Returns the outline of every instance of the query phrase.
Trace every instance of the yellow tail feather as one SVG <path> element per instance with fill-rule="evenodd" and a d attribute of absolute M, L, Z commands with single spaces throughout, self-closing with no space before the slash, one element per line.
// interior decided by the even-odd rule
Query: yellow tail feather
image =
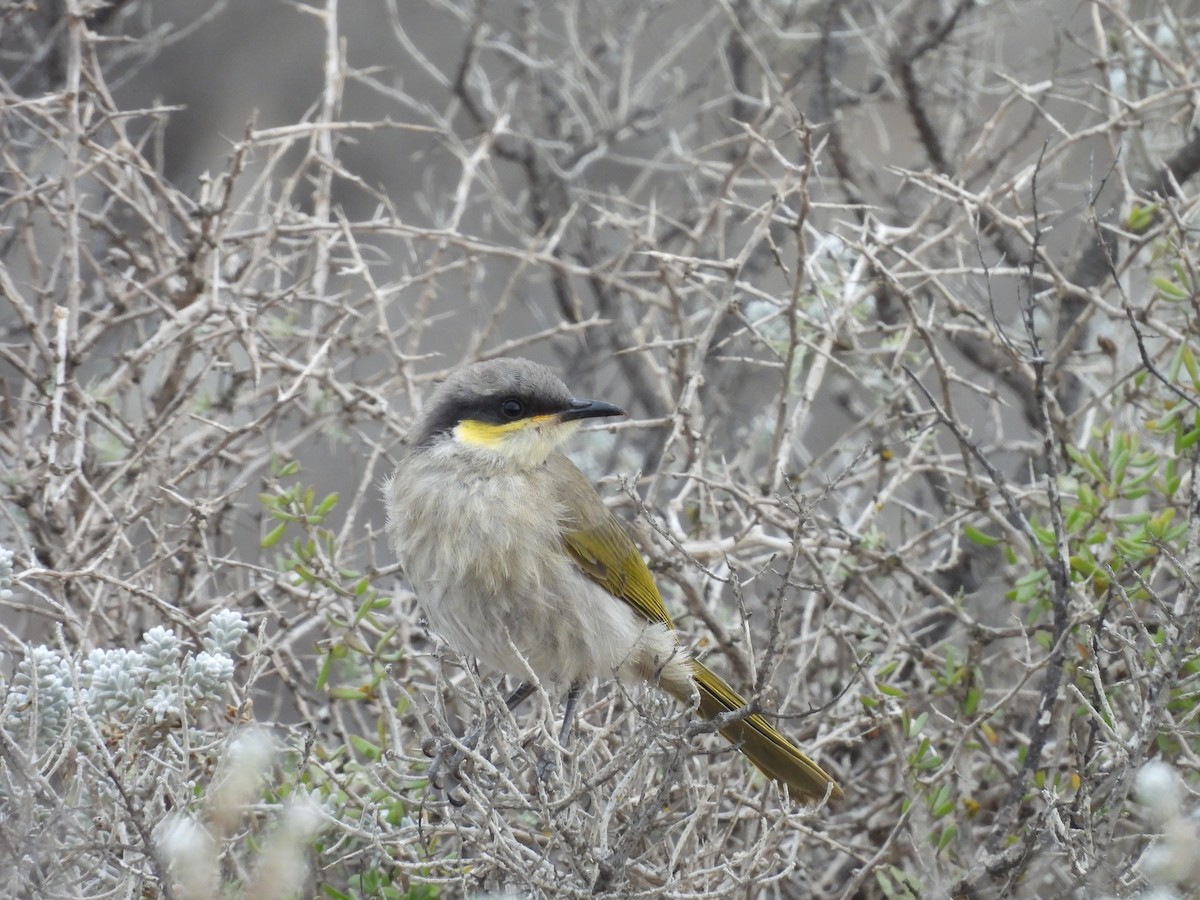
<path fill-rule="evenodd" d="M 842 798 L 842 792 L 833 779 L 795 745 L 778 731 L 762 716 L 755 713 L 720 730 L 721 735 L 731 742 L 765 775 L 788 788 L 793 799 L 818 800 L 826 796 L 827 788 L 832 785 L 832 798 Z M 700 694 L 699 713 L 708 720 L 720 714 L 740 709 L 746 705 L 744 699 L 718 676 L 702 664 L 692 660 L 693 674 Z"/>

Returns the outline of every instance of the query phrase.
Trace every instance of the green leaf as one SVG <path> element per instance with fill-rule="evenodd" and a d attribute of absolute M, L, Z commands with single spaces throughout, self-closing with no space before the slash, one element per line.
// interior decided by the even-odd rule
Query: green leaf
<path fill-rule="evenodd" d="M 1144 541 L 1120 538 L 1115 541 L 1115 548 L 1128 564 L 1135 565 L 1143 561 L 1154 552 L 1154 548 Z"/>
<path fill-rule="evenodd" d="M 1195 444 L 1200 436 L 1200 427 L 1198 427 L 1186 432 L 1177 432 L 1175 443 L 1175 449 L 1176 453 L 1182 453 L 1182 451 L 1189 449 Z"/>
<path fill-rule="evenodd" d="M 1112 462 L 1112 482 L 1118 485 L 1122 484 L 1130 457 L 1130 453 L 1128 449 L 1121 449 L 1115 456 Z"/>
<path fill-rule="evenodd" d="M 931 747 L 931 742 L 928 737 L 924 737 L 919 742 L 917 748 L 912 755 L 910 759 L 913 764 L 918 764 L 925 759 Z"/>
<path fill-rule="evenodd" d="M 964 536 L 973 543 L 982 546 L 993 546 L 1001 542 L 1000 539 L 986 534 L 970 525 L 966 525 L 963 530 Z"/>
<path fill-rule="evenodd" d="M 1091 576 L 1097 570 L 1097 565 L 1090 555 L 1086 556 L 1072 555 L 1069 560 L 1071 570 L 1082 576 L 1085 579 Z"/>
<path fill-rule="evenodd" d="M 949 785 L 943 784 L 938 790 L 930 802 L 930 808 L 932 813 L 935 818 L 939 818 L 943 816 L 948 812 L 953 810 L 955 804 L 952 798 L 952 793 Z"/>
<path fill-rule="evenodd" d="M 1046 548 L 1055 548 L 1057 541 L 1056 536 L 1053 530 L 1041 526 L 1031 520 L 1030 527 L 1038 541 Z"/>
<path fill-rule="evenodd" d="M 1135 205 L 1130 211 L 1125 222 L 1126 229 L 1135 234 L 1140 234 L 1151 228 L 1158 216 L 1162 205 L 1157 203 Z"/>
<path fill-rule="evenodd" d="M 911 721 L 908 730 L 908 735 L 910 738 L 915 737 L 922 732 L 928 719 L 928 712 L 923 712 Z"/>
<path fill-rule="evenodd" d="M 899 667 L 899 660 L 893 659 L 886 662 L 880 666 L 876 673 L 876 678 L 881 679 L 885 678 L 892 674 Z"/>
<path fill-rule="evenodd" d="M 1017 587 L 1021 587 L 1041 584 L 1048 576 L 1047 570 L 1043 567 L 1027 573 L 1019 577 L 1016 582 Z"/>
<path fill-rule="evenodd" d="M 1179 301 L 1186 300 L 1191 296 L 1188 292 L 1178 285 L 1168 279 L 1162 277 L 1152 278 L 1152 282 L 1157 289 L 1159 293 L 1164 299 L 1172 301 Z"/>
<path fill-rule="evenodd" d="M 357 625 L 364 621 L 375 608 L 375 597 L 368 597 L 359 605 L 352 622 Z"/>
<path fill-rule="evenodd" d="M 1162 538 L 1165 543 L 1174 543 L 1180 540 L 1187 532 L 1189 526 L 1187 522 L 1181 522 L 1167 529 Z"/>
<path fill-rule="evenodd" d="M 285 520 L 271 530 L 266 536 L 261 539 L 260 546 L 265 549 L 273 547 L 284 535 L 289 523 Z"/>
<path fill-rule="evenodd" d="M 1168 507 L 1156 516 L 1147 524 L 1147 528 L 1151 536 L 1162 539 L 1170 524 L 1174 518 L 1176 511 L 1173 507 Z"/>
<path fill-rule="evenodd" d="M 982 697 L 982 692 L 977 686 L 972 686 L 968 690 L 962 706 L 962 710 L 964 715 L 969 717 L 975 715 Z"/>
<path fill-rule="evenodd" d="M 285 463 L 276 463 L 274 470 L 274 475 L 279 478 L 285 478 L 297 474 L 300 470 L 300 465 L 298 461 L 293 460 Z"/>
<path fill-rule="evenodd" d="M 1099 502 L 1097 496 L 1088 485 L 1081 483 L 1078 488 L 1077 494 L 1080 503 L 1089 511 L 1095 511 L 1099 506 Z"/>
<path fill-rule="evenodd" d="M 349 739 L 354 748 L 362 755 L 372 760 L 378 760 L 382 755 L 382 749 L 377 745 L 358 735 L 350 734 Z"/>
<path fill-rule="evenodd" d="M 1082 508 L 1075 508 L 1068 513 L 1064 522 L 1067 531 L 1072 534 L 1076 534 L 1092 520 L 1092 513 Z"/>
<path fill-rule="evenodd" d="M 1126 482 L 1123 492 L 1125 496 L 1129 496 L 1129 491 L 1140 487 L 1151 479 L 1155 474 L 1157 467 L 1146 467 L 1140 474 L 1139 474 Z"/>
<path fill-rule="evenodd" d="M 323 657 L 320 669 L 316 680 L 315 689 L 321 692 L 325 688 L 331 673 L 334 661 L 334 654 L 328 651 Z"/>
<path fill-rule="evenodd" d="M 361 686 L 353 688 L 335 688 L 330 690 L 329 695 L 335 699 L 351 701 L 360 701 L 369 699 L 372 693 L 370 686 Z"/>

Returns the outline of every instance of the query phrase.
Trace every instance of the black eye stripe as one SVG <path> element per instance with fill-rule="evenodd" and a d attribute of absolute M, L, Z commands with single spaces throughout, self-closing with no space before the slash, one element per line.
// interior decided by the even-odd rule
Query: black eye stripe
<path fill-rule="evenodd" d="M 425 444 L 438 435 L 448 433 L 461 422 L 469 420 L 498 425 L 513 423 L 522 419 L 548 414 L 561 413 L 572 408 L 570 394 L 550 395 L 525 394 L 510 387 L 506 390 L 475 396 L 450 395 L 440 398 L 439 405 L 428 414 L 424 431 L 415 437 L 416 444 Z M 521 408 L 510 407 L 513 411 L 506 411 L 505 407 L 512 402 Z"/>

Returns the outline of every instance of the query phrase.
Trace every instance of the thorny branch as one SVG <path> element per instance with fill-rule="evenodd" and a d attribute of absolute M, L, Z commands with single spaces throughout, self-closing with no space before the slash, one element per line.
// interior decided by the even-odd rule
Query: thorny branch
<path fill-rule="evenodd" d="M 160 823 L 197 800 L 232 730 L 250 719 L 271 727 L 281 747 L 274 783 L 238 835 L 222 834 L 222 871 L 241 884 L 264 883 L 250 852 L 282 797 L 311 791 L 328 815 L 314 880 L 336 892 L 515 892 L 562 896 L 1011 896 L 1035 881 L 1049 891 L 1138 892 L 1153 882 L 1155 828 L 1129 801 L 1142 765 L 1161 758 L 1192 791 L 1200 772 L 1194 729 L 1197 534 L 1196 175 L 1200 168 L 1193 20 L 1175 4 L 1087 4 L 1060 15 L 981 4 L 755 3 L 488 4 L 474 0 L 280 8 L 266 17 L 217 3 L 189 24 L 159 24 L 159 4 L 12 4 L 0 14 L 0 549 L 14 551 L 13 574 L 0 565 L 1 890 L 32 880 L 48 892 L 188 894 L 155 844 Z M 584 695 L 573 745 L 557 746 L 558 698 L 543 694 L 509 714 L 495 685 L 431 634 L 386 542 L 378 488 L 430 387 L 461 361 L 524 354 L 555 365 L 575 391 L 625 404 L 632 417 L 579 435 L 569 451 L 631 528 L 683 635 L 841 780 L 845 804 L 793 812 L 700 722 L 653 691 L 600 683 Z M 157 624 L 199 643 L 216 610 L 238 609 L 255 623 L 228 708 L 187 723 L 88 721 L 89 746 L 6 731 L 48 710 L 8 700 L 39 643 L 68 655 L 132 647 Z M 461 808 L 427 786 L 423 738 L 461 734 L 479 714 L 488 738 L 464 756 Z M 203 98 L 230 110 L 250 83 L 264 108 L 210 121 Z"/>

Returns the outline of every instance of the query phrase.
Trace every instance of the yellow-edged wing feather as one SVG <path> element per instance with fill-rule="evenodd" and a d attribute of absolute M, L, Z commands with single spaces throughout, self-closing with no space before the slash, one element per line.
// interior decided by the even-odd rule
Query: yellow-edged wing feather
<path fill-rule="evenodd" d="M 556 453 L 546 464 L 554 468 L 554 480 L 561 488 L 560 500 L 565 508 L 564 542 L 567 550 L 583 572 L 615 597 L 623 600 L 649 621 L 674 626 L 646 563 L 619 520 L 608 510 L 588 480 L 566 457 Z M 833 798 L 843 794 L 832 778 L 757 712 L 722 728 L 719 732 L 767 776 L 788 787 L 793 798 L 822 799 L 830 787 Z M 689 660 L 700 696 L 699 713 L 706 719 L 745 708 L 745 700 L 722 679 L 698 661 Z M 689 697 L 677 694 L 686 703 Z"/>

